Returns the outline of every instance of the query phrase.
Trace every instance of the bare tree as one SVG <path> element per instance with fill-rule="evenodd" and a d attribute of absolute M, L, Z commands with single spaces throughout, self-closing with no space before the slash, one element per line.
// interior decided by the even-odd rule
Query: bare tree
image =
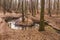
<path fill-rule="evenodd" d="M 55 4 L 56 0 L 54 0 L 54 11 L 55 9 Z"/>
<path fill-rule="evenodd" d="M 33 17 L 33 1 L 31 0 L 31 11 Z"/>
<path fill-rule="evenodd" d="M 41 0 L 41 9 L 40 20 L 40 26 L 39 31 L 44 31 L 44 10 L 45 0 Z"/>
<path fill-rule="evenodd" d="M 51 6 L 49 5 L 51 5 L 50 1 L 52 0 L 49 0 L 49 4 L 48 13 L 51 18 Z"/>
<path fill-rule="evenodd" d="M 18 0 L 18 6 L 17 11 L 19 11 L 20 9 L 20 0 Z M 20 12 L 21 12 L 22 11 L 20 11 Z"/>
<path fill-rule="evenodd" d="M 6 13 L 6 0 L 4 0 L 2 5 L 4 14 Z"/>
<path fill-rule="evenodd" d="M 37 6 L 36 4 L 37 8 L 37 14 L 38 12 L 38 0 L 37 1 Z"/>
<path fill-rule="evenodd" d="M 24 9 L 23 2 L 25 0 L 22 0 L 22 21 L 23 23 L 25 19 L 24 16 L 24 10 L 23 7 Z"/>
<path fill-rule="evenodd" d="M 57 0 L 57 13 L 56 13 L 58 16 L 59 12 L 59 0 Z"/>
<path fill-rule="evenodd" d="M 1 9 L 1 0 L 0 1 L 0 11 Z"/>
<path fill-rule="evenodd" d="M 25 14 L 27 17 L 27 12 L 28 8 L 27 10 L 28 6 L 27 3 L 28 5 L 28 1 L 26 0 L 25 1 Z"/>

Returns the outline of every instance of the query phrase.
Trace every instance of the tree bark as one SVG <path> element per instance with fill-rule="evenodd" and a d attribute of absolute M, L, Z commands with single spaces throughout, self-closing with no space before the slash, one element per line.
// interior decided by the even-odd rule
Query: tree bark
<path fill-rule="evenodd" d="M 50 17 L 52 16 L 51 13 L 51 8 L 50 4 L 51 6 L 50 0 L 49 0 L 49 4 L 48 13 Z"/>
<path fill-rule="evenodd" d="M 55 0 L 54 1 L 54 11 L 55 9 Z"/>
<path fill-rule="evenodd" d="M 59 0 L 57 0 L 57 13 L 56 13 L 58 16 L 59 12 Z"/>
<path fill-rule="evenodd" d="M 23 0 L 22 1 L 22 22 L 24 22 L 25 18 L 24 17 L 24 13 L 23 4 Z"/>
<path fill-rule="evenodd" d="M 40 20 L 40 24 L 39 31 L 44 31 L 44 10 L 45 0 L 41 0 L 41 9 Z"/>

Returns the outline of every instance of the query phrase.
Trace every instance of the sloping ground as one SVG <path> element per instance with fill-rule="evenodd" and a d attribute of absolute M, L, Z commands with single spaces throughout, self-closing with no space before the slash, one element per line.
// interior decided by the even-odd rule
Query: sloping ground
<path fill-rule="evenodd" d="M 45 21 L 55 29 L 60 30 L 60 24 L 59 26 L 60 22 L 60 20 L 59 22 L 60 18 L 59 17 L 55 17 L 54 19 L 54 17 L 50 17 L 47 15 L 44 16 Z M 39 24 L 40 20 L 40 14 L 38 14 L 34 17 L 31 16 L 31 17 L 34 22 L 38 22 Z M 55 14 L 55 16 L 56 16 L 56 15 Z"/>
<path fill-rule="evenodd" d="M 0 19 L 0 40 L 60 40 L 60 34 L 59 34 L 53 31 L 55 31 L 56 30 L 51 31 L 53 30 L 49 28 L 44 29 L 46 30 L 42 32 L 39 32 L 37 28 L 34 28 L 26 30 L 21 30 L 17 29 L 19 30 L 14 30 L 9 28 L 7 23 L 2 19 Z M 2 20 L 3 20 L 3 21 L 2 22 Z M 50 30 L 49 31 L 49 29 L 50 29 Z"/>
<path fill-rule="evenodd" d="M 1 40 L 60 40 L 60 36 L 58 34 L 49 32 L 48 31 L 40 32 L 36 30 L 32 29 L 34 30 L 16 30 L 8 31 L 1 35 Z M 9 29 L 8 28 L 8 30 L 9 30 Z"/>
<path fill-rule="evenodd" d="M 8 13 L 4 14 L 3 12 L 0 12 L 0 17 L 4 18 L 9 17 L 13 17 L 17 18 L 21 16 L 23 14 L 19 13 Z"/>
<path fill-rule="evenodd" d="M 60 22 L 60 20 L 59 22 L 60 18 L 55 18 L 47 16 L 45 16 L 45 20 L 48 21 L 49 26 L 50 25 L 55 29 L 60 30 L 60 24 L 59 26 Z"/>
<path fill-rule="evenodd" d="M 33 29 L 34 30 L 15 30 L 9 31 L 4 34 L 1 35 L 1 40 L 60 40 L 60 36 L 58 34 L 49 32 L 43 31 L 45 32 L 39 32 Z"/>

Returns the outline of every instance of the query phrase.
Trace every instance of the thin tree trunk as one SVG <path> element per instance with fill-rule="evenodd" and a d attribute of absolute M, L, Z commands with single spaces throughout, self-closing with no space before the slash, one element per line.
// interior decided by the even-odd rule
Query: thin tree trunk
<path fill-rule="evenodd" d="M 6 0 L 4 0 L 3 3 L 3 9 L 4 15 L 6 13 L 5 9 L 6 11 Z"/>
<path fill-rule="evenodd" d="M 27 17 L 27 8 L 28 4 L 27 6 L 28 1 L 25 0 L 25 14 Z"/>
<path fill-rule="evenodd" d="M 49 4 L 48 13 L 50 17 L 52 16 L 51 13 L 51 8 L 50 4 L 51 6 L 50 0 L 49 0 Z"/>
<path fill-rule="evenodd" d="M 54 11 L 55 9 L 55 0 L 54 1 Z"/>
<path fill-rule="evenodd" d="M 31 1 L 31 11 L 33 17 L 33 4 L 32 0 Z"/>
<path fill-rule="evenodd" d="M 37 1 L 37 6 L 36 4 L 37 8 L 37 14 L 38 12 L 38 0 Z"/>
<path fill-rule="evenodd" d="M 0 1 L 0 11 L 1 9 L 1 0 Z"/>
<path fill-rule="evenodd" d="M 10 0 L 10 12 L 12 12 L 11 8 L 12 2 L 12 0 Z"/>
<path fill-rule="evenodd" d="M 18 0 L 18 6 L 17 11 L 19 11 L 20 7 L 20 0 Z"/>
<path fill-rule="evenodd" d="M 24 17 L 24 13 L 23 4 L 23 0 L 22 1 L 22 22 L 24 22 L 25 18 Z"/>
<path fill-rule="evenodd" d="M 57 2 L 57 13 L 56 13 L 58 16 L 59 12 L 59 0 Z"/>

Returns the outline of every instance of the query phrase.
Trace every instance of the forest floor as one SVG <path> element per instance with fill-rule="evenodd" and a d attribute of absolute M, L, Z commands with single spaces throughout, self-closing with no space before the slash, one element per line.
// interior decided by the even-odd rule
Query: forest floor
<path fill-rule="evenodd" d="M 34 27 L 27 29 L 29 30 L 25 29 L 27 30 L 23 30 L 17 29 L 18 30 L 12 29 L 9 27 L 8 28 L 8 24 L 4 21 L 5 20 L 0 18 L 0 40 L 60 40 L 60 33 L 59 33 L 54 29 L 52 27 L 48 26 L 45 27 L 45 31 L 40 31 L 39 33 L 38 29 L 40 28 L 34 28 Z M 0 17 L 6 16 L 5 15 L 4 16 L 2 12 L 2 15 L 0 12 Z M 10 15 L 9 13 L 8 15 Z M 15 13 L 14 15 L 16 15 Z M 11 13 L 11 15 L 12 15 L 12 14 Z M 19 15 L 19 14 L 18 13 L 18 15 Z"/>

